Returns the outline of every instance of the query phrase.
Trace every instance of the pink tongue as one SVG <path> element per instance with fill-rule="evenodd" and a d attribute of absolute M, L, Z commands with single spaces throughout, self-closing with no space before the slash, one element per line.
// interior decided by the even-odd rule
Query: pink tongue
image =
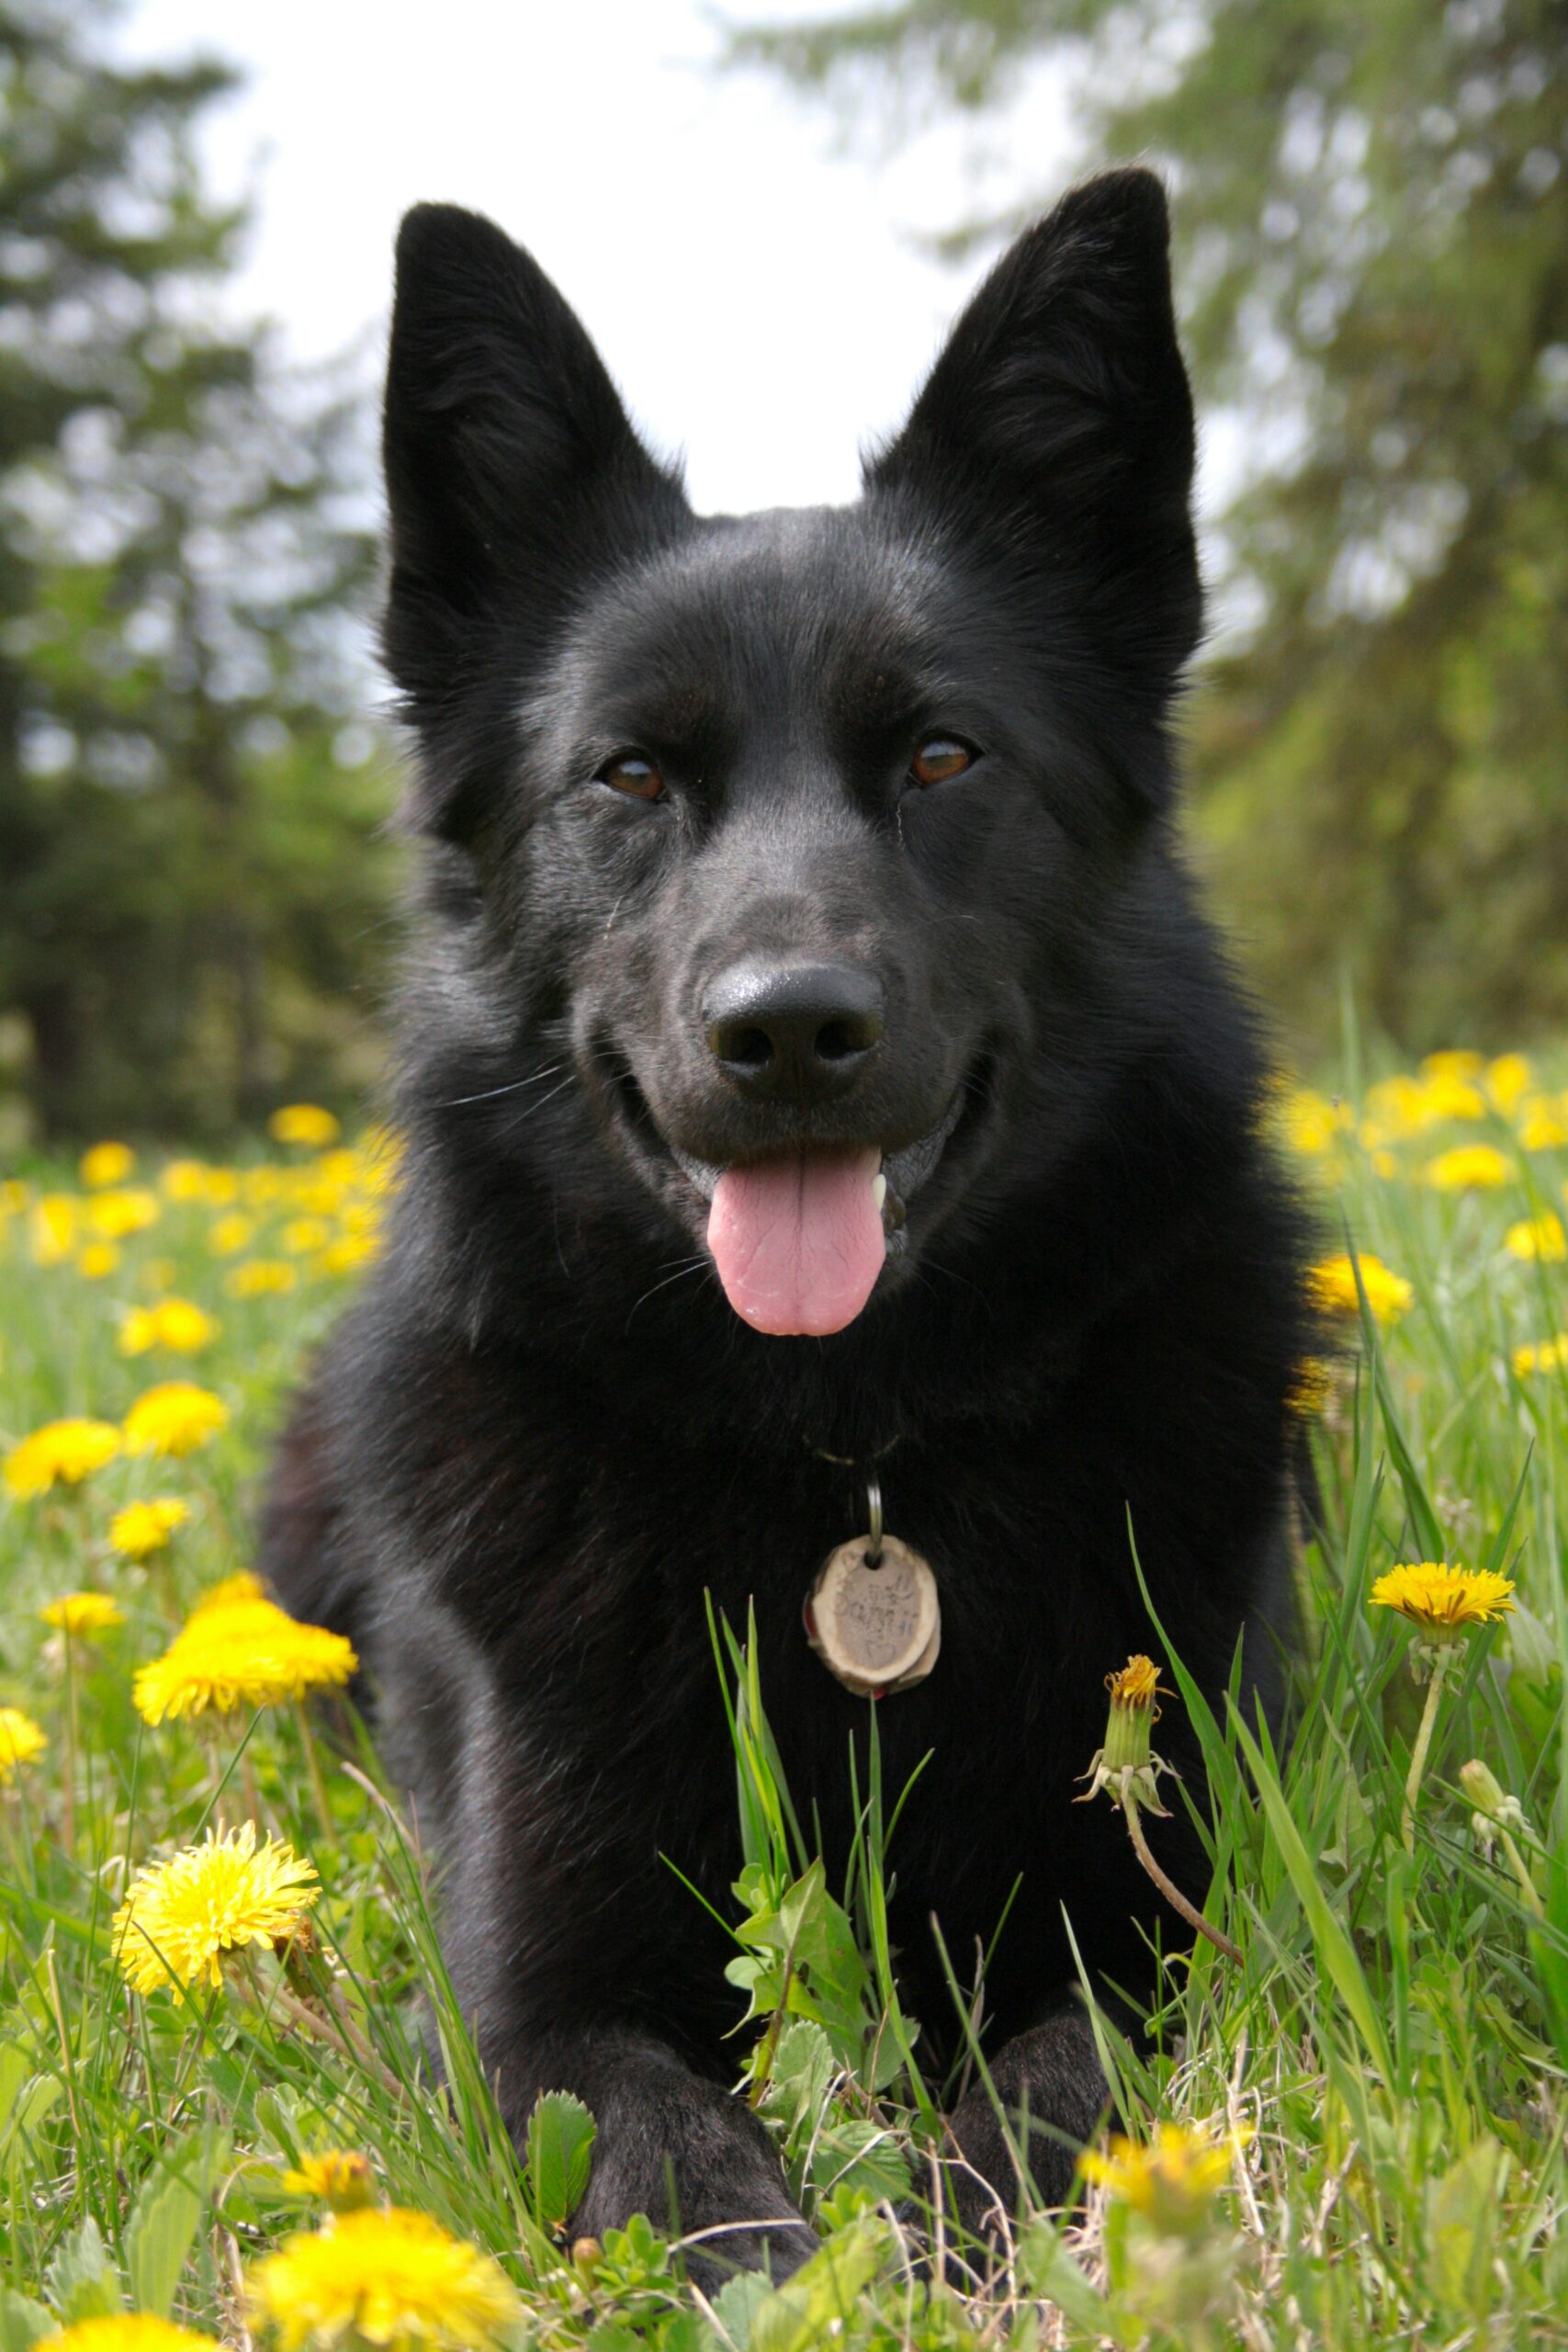
<path fill-rule="evenodd" d="M 845 1156 L 802 1155 L 723 1170 L 713 1193 L 706 1238 L 730 1305 L 755 1329 L 773 1335 L 825 1335 L 841 1329 L 862 1310 L 883 1265 L 886 1247 L 881 1215 L 872 1193 L 881 1157 L 874 1148 Z"/>

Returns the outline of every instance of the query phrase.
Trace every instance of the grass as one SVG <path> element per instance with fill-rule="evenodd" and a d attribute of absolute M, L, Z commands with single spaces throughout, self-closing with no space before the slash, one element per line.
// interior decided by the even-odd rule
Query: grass
<path fill-rule="evenodd" d="M 0 1504 L 0 1700 L 35 1720 L 49 1745 L 0 1791 L 0 2352 L 127 2308 L 249 2346 L 246 2270 L 323 2210 L 284 2178 L 312 2150 L 363 2151 L 380 2199 L 423 2212 L 499 2260 L 521 2301 L 502 2336 L 604 2352 L 809 2352 L 817 2346 L 1301 2345 L 1568 2343 L 1568 1365 L 1517 1356 L 1568 1329 L 1568 1267 L 1508 1247 L 1513 1227 L 1564 1210 L 1568 1102 L 1511 1057 L 1488 1074 L 1443 1063 L 1344 1106 L 1296 1096 L 1280 1117 L 1324 1187 L 1326 1216 L 1410 1286 L 1396 1314 L 1370 1264 L 1341 1359 L 1317 1379 L 1322 1526 L 1301 1560 L 1305 1632 L 1288 1753 L 1232 1710 L 1212 1717 L 1183 1675 L 1175 1626 L 1154 1648 L 1205 1744 L 1210 1782 L 1167 1800 L 1195 1806 L 1214 1861 L 1212 1887 L 1187 1890 L 1242 1952 L 1235 1965 L 1206 1945 L 1168 1966 L 1150 2035 L 1134 2047 L 1102 2029 L 1122 2149 L 1071 2218 L 1021 2210 L 989 2277 L 942 2285 L 920 2254 L 941 2120 L 899 2008 L 886 1927 L 883 1853 L 897 1792 L 858 1791 L 865 1833 L 848 1886 L 829 1888 L 780 1787 L 754 1668 L 719 1627 L 713 1703 L 730 1706 L 741 1798 L 736 1831 L 736 2064 L 825 2243 L 786 2290 L 743 2279 L 710 2301 L 685 2279 L 682 2250 L 650 2224 L 574 2253 L 558 2229 L 587 2153 L 587 2120 L 566 2101 L 537 2116 L 527 2165 L 507 2145 L 442 1973 L 428 1870 L 357 1727 L 281 1704 L 148 1726 L 132 1704 L 132 1669 L 164 1650 L 199 1591 L 247 1564 L 251 1502 L 284 1392 L 372 1246 L 378 1185 L 367 1157 L 293 1148 L 231 1170 L 152 1164 L 95 1192 L 43 1169 L 0 1194 L 0 1443 L 66 1414 L 119 1420 L 153 1380 L 196 1378 L 230 1408 L 227 1428 L 185 1458 L 119 1455 L 79 1483 Z M 249 1817 L 312 1860 L 321 1883 L 310 1951 L 249 1948 L 212 1986 L 132 1994 L 115 1962 L 112 1916 L 137 1868 Z M 1426 1692 L 1411 1672 L 1412 1628 L 1367 1602 L 1371 1580 L 1398 1561 L 1448 1558 L 1516 1581 L 1514 1613 L 1463 1635 L 1441 1693 L 1405 1848 L 1404 1792 Z M 118 1351 L 126 1311 L 171 1293 L 205 1306 L 221 1329 L 193 1356 Z M 109 1520 L 130 1499 L 170 1495 L 190 1507 L 169 1545 L 138 1565 L 111 1548 Z M 69 1642 L 38 1619 L 39 1605 L 81 1589 L 113 1595 L 124 1622 Z M 1443 1189 L 1427 1171 L 1453 1148 L 1501 1154 L 1503 1182 Z M 1490 1843 L 1457 1776 L 1474 1758 L 1515 1803 Z M 1106 1838 L 1126 1833 L 1101 1798 Z"/>

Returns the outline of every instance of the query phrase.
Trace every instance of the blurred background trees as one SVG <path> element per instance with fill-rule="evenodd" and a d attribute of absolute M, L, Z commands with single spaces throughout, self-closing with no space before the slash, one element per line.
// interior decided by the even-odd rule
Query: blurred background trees
<path fill-rule="evenodd" d="M 1194 847 L 1269 998 L 1307 1049 L 1333 1039 L 1341 979 L 1349 979 L 1363 1017 L 1404 1047 L 1515 1042 L 1568 1023 L 1568 6 L 1557 0 L 910 0 L 900 5 L 735 37 L 732 54 L 831 93 L 863 128 L 934 104 L 998 117 L 1032 64 L 1054 56 L 1070 74 L 1089 146 L 1070 168 L 1143 156 L 1165 168 L 1174 192 L 1181 312 L 1201 409 L 1228 411 L 1235 477 L 1209 561 L 1222 630 L 1190 711 L 1196 773 Z M 1061 185 L 1043 177 L 1016 215 L 953 225 L 955 243 L 1011 230 Z"/>
<path fill-rule="evenodd" d="M 1568 1026 L 1568 0 L 910 0 L 732 37 L 733 60 L 833 99 L 880 142 L 932 115 L 992 144 L 1021 198 L 1010 215 L 952 223 L 953 251 L 995 242 L 1098 159 L 1148 156 L 1172 182 L 1182 311 L 1223 509 L 1209 517 L 1216 640 L 1191 702 L 1194 850 L 1266 992 L 1307 1058 L 1336 1043 L 1341 987 L 1396 1047 L 1512 1044 Z M 374 401 L 360 367 L 290 375 L 262 329 L 220 323 L 246 221 L 203 188 L 194 135 L 231 84 L 223 66 L 133 71 L 111 62 L 119 0 L 0 0 L 0 1135 L 223 1134 L 297 1093 L 351 1105 L 378 1065 L 382 990 L 398 898 L 399 855 L 384 827 L 395 793 L 363 647 L 375 565 Z M 1078 145 L 1033 172 L 1015 97 L 1043 72 L 1066 77 Z"/>
<path fill-rule="evenodd" d="M 192 155 L 192 123 L 227 87 L 224 69 L 118 72 L 104 57 L 102 0 L 0 0 L 0 1051 L 8 1068 L 10 1125 L 57 1134 L 120 1131 L 220 1136 L 295 1092 L 335 1098 L 356 1091 L 376 1067 L 376 998 L 395 884 L 386 763 L 363 718 L 370 684 L 354 631 L 374 564 L 361 395 L 275 368 L 264 333 L 215 328 L 213 290 L 233 265 L 243 217 L 205 198 Z"/>

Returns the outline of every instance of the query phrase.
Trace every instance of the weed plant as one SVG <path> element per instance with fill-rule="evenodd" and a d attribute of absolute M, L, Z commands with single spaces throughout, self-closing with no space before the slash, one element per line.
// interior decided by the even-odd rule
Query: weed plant
<path fill-rule="evenodd" d="M 97 2320 L 165 2319 L 247 2349 L 276 2322 L 285 2345 L 538 2342 L 570 2352 L 856 2352 L 874 2346 L 1505 2345 L 1568 2343 L 1568 1255 L 1562 1243 L 1568 1101 L 1522 1059 L 1447 1056 L 1344 1100 L 1281 1094 L 1280 1125 L 1321 1193 L 1326 1252 L 1356 1255 L 1325 1282 L 1340 1347 L 1303 1372 L 1302 1412 L 1316 1480 L 1300 1546 L 1302 1638 L 1287 1745 L 1233 1704 L 1212 1713 L 1184 1673 L 1176 1625 L 1150 1634 L 1170 1708 L 1191 1713 L 1208 1762 L 1207 1785 L 1159 1783 L 1201 1826 L 1213 1881 L 1187 1890 L 1241 1959 L 1172 1933 L 1157 2005 L 1135 2042 L 1100 2021 L 1118 2141 L 1089 2164 L 1082 2206 L 1061 2216 L 1021 2198 L 993 2246 L 964 2241 L 941 2211 L 942 2096 L 900 2005 L 886 1919 L 900 1790 L 856 1789 L 862 1832 L 844 1883 L 830 1883 L 780 1772 L 745 1627 L 714 1624 L 713 1705 L 728 1707 L 738 1766 L 733 1931 L 737 2086 L 765 2119 L 822 2248 L 786 2288 L 743 2277 L 705 2296 L 668 2214 L 574 2246 L 564 2226 L 592 2156 L 592 2120 L 570 2098 L 544 2102 L 521 2159 L 508 2143 L 442 1971 L 430 1860 L 348 1705 L 330 1695 L 145 1721 L 133 1701 L 133 1669 L 164 1652 L 200 1594 L 247 1566 L 255 1488 L 288 1388 L 373 1247 L 387 1162 L 297 1117 L 271 1157 L 231 1168 L 90 1156 L 81 1173 L 36 1169 L 0 1189 L 0 1447 L 73 1416 L 119 1429 L 142 1390 L 177 1377 L 220 1399 L 228 1420 L 183 1453 L 118 1452 L 81 1476 L 0 1499 L 0 1702 L 25 1725 L 0 1761 L 0 2352 Z M 116 1913 L 139 1869 L 250 1821 L 314 1865 L 321 1891 L 300 1938 L 236 1949 L 209 1978 L 139 1994 L 117 1962 Z M 500 2264 L 516 2307 L 485 2322 L 440 2306 L 264 2313 L 254 2278 L 269 2249 L 326 2229 L 327 2150 L 360 2155 L 353 2199 L 414 2211 Z M 1510 1579 L 1512 1608 L 1452 1644 L 1412 1800 L 1426 1637 L 1371 1593 L 1397 1564 L 1444 1561 Z M 109 1532 L 125 1505 L 164 1498 L 188 1510 L 162 1544 L 131 1558 Z M 37 1612 L 83 1591 L 113 1600 L 119 1622 L 71 1632 Z M 172 1297 L 197 1316 L 129 1319 Z M 1101 1797 L 1106 1840 L 1127 1832 Z M 1097 1681 L 1122 1659 L 1083 1659 Z"/>

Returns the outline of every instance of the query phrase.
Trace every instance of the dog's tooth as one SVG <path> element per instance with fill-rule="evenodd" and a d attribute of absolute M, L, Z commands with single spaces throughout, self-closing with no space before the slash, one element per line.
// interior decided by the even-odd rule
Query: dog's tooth
<path fill-rule="evenodd" d="M 887 1192 L 887 1181 L 886 1175 L 879 1171 L 873 1180 L 872 1187 L 874 1203 L 879 1216 L 883 1212 Z"/>

